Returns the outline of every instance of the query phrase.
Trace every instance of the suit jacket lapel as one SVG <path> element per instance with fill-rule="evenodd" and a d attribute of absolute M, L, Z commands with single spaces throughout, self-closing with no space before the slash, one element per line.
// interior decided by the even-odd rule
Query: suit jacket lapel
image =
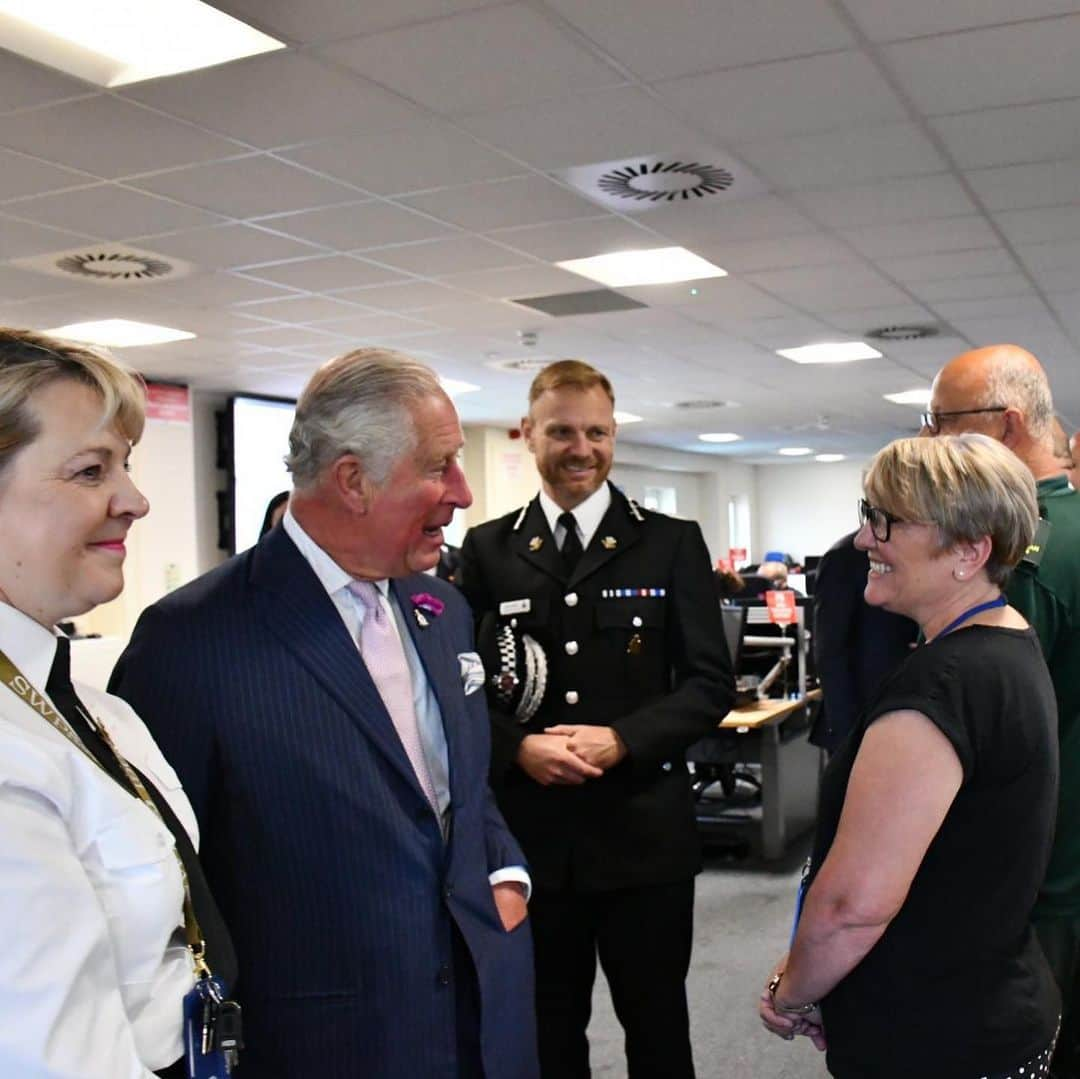
<path fill-rule="evenodd" d="M 568 587 L 573 587 L 638 541 L 639 535 L 636 523 L 632 520 L 625 497 L 612 487 L 612 500 L 593 537 L 578 562 L 568 583 Z"/>
<path fill-rule="evenodd" d="M 423 798 L 410 762 L 380 695 L 332 600 L 304 557 L 282 529 L 275 529 L 261 542 L 255 554 L 251 577 L 254 612 L 268 630 L 288 649 L 374 743 L 392 765 L 412 783 Z"/>
<path fill-rule="evenodd" d="M 560 554 L 539 502 L 539 497 L 535 497 L 529 505 L 521 526 L 511 534 L 510 545 L 517 555 L 538 569 L 559 581 L 566 581 Z"/>

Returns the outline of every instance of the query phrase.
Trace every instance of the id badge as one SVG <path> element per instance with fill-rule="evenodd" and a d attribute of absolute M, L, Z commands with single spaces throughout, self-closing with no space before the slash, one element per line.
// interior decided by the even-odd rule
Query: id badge
<path fill-rule="evenodd" d="M 183 1028 L 185 1073 L 186 1079 L 227 1079 L 232 1071 L 226 1052 L 218 1047 L 214 1032 L 220 1007 L 226 995 L 224 985 L 219 978 L 200 978 L 183 999 Z"/>

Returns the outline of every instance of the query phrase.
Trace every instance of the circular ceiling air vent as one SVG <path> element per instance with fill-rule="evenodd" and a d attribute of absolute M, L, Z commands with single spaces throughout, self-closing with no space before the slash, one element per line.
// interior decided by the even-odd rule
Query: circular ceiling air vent
<path fill-rule="evenodd" d="M 542 370 L 555 360 L 549 356 L 531 356 L 527 357 L 514 358 L 492 361 L 488 366 L 499 370 L 530 374 L 535 374 Z"/>
<path fill-rule="evenodd" d="M 627 165 L 607 172 L 598 178 L 597 185 L 606 195 L 629 200 L 658 202 L 701 197 L 725 191 L 735 183 L 733 173 L 719 166 L 675 160 Z"/>
<path fill-rule="evenodd" d="M 866 336 L 873 339 L 887 341 L 906 341 L 922 339 L 937 336 L 940 328 L 932 325 L 895 325 L 882 327 L 869 331 Z"/>
<path fill-rule="evenodd" d="M 688 400 L 673 402 L 670 407 L 681 410 L 690 411 L 702 411 L 733 407 L 737 407 L 735 402 L 715 399 L 699 399 L 697 400 Z"/>
<path fill-rule="evenodd" d="M 154 280 L 167 276 L 173 272 L 173 266 L 163 259 L 133 252 L 111 250 L 93 250 L 74 254 L 67 254 L 56 260 L 55 266 L 66 273 L 105 282 L 124 282 Z"/>

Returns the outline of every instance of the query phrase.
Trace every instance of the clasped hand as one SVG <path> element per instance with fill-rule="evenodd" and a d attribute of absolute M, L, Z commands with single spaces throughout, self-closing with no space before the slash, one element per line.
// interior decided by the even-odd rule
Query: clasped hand
<path fill-rule="evenodd" d="M 517 761 L 530 777 L 542 785 L 580 785 L 589 779 L 598 778 L 626 756 L 626 747 L 615 730 L 607 726 L 575 725 L 562 724 L 547 728 L 543 734 L 526 735 L 518 750 Z"/>
<path fill-rule="evenodd" d="M 777 1009 L 776 1000 L 766 987 L 762 991 L 759 1001 L 759 1015 L 766 1029 L 785 1040 L 791 1040 L 797 1036 L 807 1036 L 820 1052 L 826 1049 L 826 1040 L 820 1008 L 805 1015 L 794 1015 Z"/>

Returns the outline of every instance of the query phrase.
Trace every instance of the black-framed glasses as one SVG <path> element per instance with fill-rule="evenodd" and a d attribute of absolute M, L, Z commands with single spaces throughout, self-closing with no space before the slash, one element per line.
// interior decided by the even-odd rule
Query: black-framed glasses
<path fill-rule="evenodd" d="M 947 411 L 935 411 L 929 410 L 921 413 L 921 424 L 934 435 L 939 431 L 941 420 L 964 415 L 988 413 L 998 413 L 1007 411 L 1007 406 L 994 406 L 992 407 Z"/>
<path fill-rule="evenodd" d="M 904 523 L 903 519 L 879 507 L 873 506 L 864 498 L 858 501 L 858 510 L 860 526 L 869 524 L 873 537 L 879 542 L 889 542 L 892 524 Z"/>

